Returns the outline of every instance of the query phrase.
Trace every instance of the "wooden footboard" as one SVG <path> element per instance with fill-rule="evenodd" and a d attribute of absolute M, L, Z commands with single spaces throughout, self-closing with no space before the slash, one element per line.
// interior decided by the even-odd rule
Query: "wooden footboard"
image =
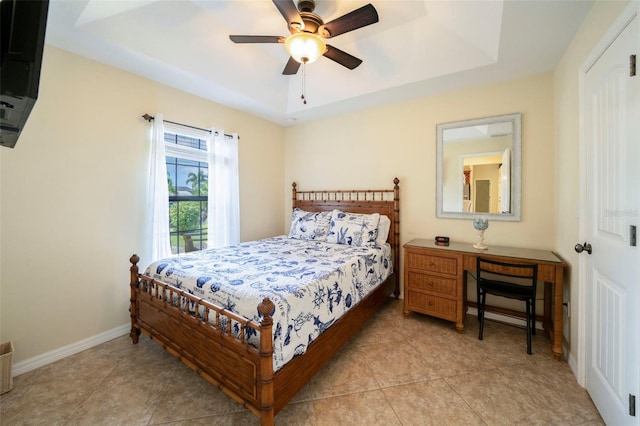
<path fill-rule="evenodd" d="M 133 255 L 130 259 L 131 265 L 131 338 L 136 344 L 141 333 L 148 335 L 169 352 L 209 381 L 260 417 L 273 418 L 273 381 L 274 373 L 273 364 L 272 315 L 275 305 L 267 297 L 257 307 L 263 318 L 260 323 L 243 317 L 170 285 L 140 274 L 138 268 L 139 256 Z M 248 343 L 249 328 L 260 336 L 258 348 Z"/>

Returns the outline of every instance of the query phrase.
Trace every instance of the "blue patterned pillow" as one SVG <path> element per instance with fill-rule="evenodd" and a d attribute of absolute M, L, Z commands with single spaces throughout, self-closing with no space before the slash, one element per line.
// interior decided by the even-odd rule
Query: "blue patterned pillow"
<path fill-rule="evenodd" d="M 293 210 L 289 236 L 291 238 L 305 240 L 314 240 L 325 241 L 328 233 L 330 224 L 331 212 L 309 212 L 296 208 Z"/>
<path fill-rule="evenodd" d="M 326 241 L 331 243 L 335 243 L 356 246 L 375 246 L 377 234 L 377 230 L 380 218 L 379 213 L 367 214 L 346 213 L 338 210 L 333 210 L 331 217 L 329 232 Z"/>

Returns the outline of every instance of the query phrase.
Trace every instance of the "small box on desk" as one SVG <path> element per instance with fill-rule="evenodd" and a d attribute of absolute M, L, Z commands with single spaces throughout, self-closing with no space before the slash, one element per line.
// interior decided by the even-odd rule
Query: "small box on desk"
<path fill-rule="evenodd" d="M 449 246 L 449 237 L 443 236 L 436 236 L 435 239 L 435 244 L 439 246 Z"/>

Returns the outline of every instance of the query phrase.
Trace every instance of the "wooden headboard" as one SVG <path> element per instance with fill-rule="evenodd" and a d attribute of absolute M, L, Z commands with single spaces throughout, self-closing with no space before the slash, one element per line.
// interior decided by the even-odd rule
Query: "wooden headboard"
<path fill-rule="evenodd" d="M 388 216 L 391 222 L 391 228 L 387 240 L 393 249 L 394 263 L 394 270 L 400 272 L 400 250 L 399 189 L 399 178 L 393 180 L 394 185 L 392 189 L 376 190 L 319 190 L 299 191 L 294 181 L 292 185 L 292 208 L 299 208 L 306 211 L 330 211 L 337 209 L 345 212 L 370 214 L 371 213 L 379 213 Z"/>

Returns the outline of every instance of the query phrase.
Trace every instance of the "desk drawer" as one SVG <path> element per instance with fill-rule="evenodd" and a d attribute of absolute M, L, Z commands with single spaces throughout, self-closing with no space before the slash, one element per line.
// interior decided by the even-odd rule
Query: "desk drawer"
<path fill-rule="evenodd" d="M 452 321 L 456 321 L 457 305 L 457 301 L 430 295 L 414 291 L 409 291 L 407 295 L 404 296 L 408 298 L 408 305 L 411 311 L 419 312 Z"/>
<path fill-rule="evenodd" d="M 414 289 L 437 293 L 450 296 L 456 296 L 457 292 L 457 279 L 453 278 L 439 277 L 413 271 L 408 271 L 408 285 L 409 289 Z"/>
<path fill-rule="evenodd" d="M 452 275 L 457 275 L 458 263 L 458 259 L 455 257 L 445 257 L 430 255 L 418 252 L 408 251 L 406 260 L 408 268 L 418 269 L 429 272 L 434 272 Z"/>

